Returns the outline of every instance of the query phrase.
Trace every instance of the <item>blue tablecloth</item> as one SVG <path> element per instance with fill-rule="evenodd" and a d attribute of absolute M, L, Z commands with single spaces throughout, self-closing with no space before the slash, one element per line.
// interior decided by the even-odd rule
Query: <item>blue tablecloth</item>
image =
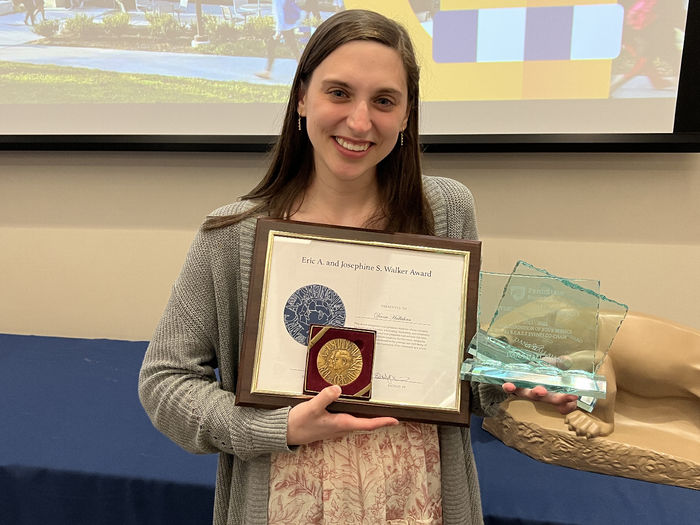
<path fill-rule="evenodd" d="M 111 525 L 140 524 L 211 524 L 216 465 L 216 455 L 195 456 L 179 448 L 153 428 L 138 400 L 137 377 L 146 346 L 146 342 L 133 342 L 5 335 L 0 335 L 0 525 L 72 524 Z"/>
<path fill-rule="evenodd" d="M 146 343 L 8 335 L 0 336 L 0 525 L 117 525 L 140 524 L 194 525 L 211 523 L 216 464 L 215 455 L 195 456 L 180 449 L 153 428 L 138 402 L 136 382 Z M 479 472 L 486 524 L 663 524 L 686 525 L 700 523 L 700 492 L 687 489 L 579 471 L 538 462 L 506 446 L 481 429 L 481 419 L 472 418 L 472 439 Z"/>

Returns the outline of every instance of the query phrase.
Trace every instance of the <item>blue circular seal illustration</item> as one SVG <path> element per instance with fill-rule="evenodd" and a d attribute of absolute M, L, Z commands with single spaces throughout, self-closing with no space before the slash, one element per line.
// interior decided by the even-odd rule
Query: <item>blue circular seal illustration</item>
<path fill-rule="evenodd" d="M 334 290 L 319 284 L 311 284 L 300 288 L 291 294 L 284 307 L 284 320 L 286 328 L 291 337 L 304 346 L 308 343 L 309 327 L 314 324 L 323 325 L 344 326 L 346 315 L 345 307 L 341 298 Z"/>

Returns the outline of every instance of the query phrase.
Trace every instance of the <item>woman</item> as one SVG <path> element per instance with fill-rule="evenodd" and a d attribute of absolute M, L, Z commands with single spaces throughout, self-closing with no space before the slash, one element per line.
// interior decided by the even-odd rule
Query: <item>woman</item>
<path fill-rule="evenodd" d="M 315 523 L 390 523 L 461 524 L 482 522 L 478 483 L 467 429 L 399 422 L 385 417 L 367 419 L 326 412 L 326 407 L 340 396 L 339 386 L 328 387 L 312 399 L 290 409 L 264 410 L 233 406 L 238 353 L 248 289 L 255 218 L 262 215 L 321 223 L 475 239 L 477 235 L 471 196 L 467 188 L 451 180 L 421 176 L 418 136 L 418 69 L 409 37 L 402 27 L 378 14 L 366 11 L 343 11 L 321 24 L 303 53 L 293 83 L 280 138 L 264 180 L 242 200 L 215 211 L 197 235 L 144 360 L 139 386 L 140 398 L 155 425 L 184 448 L 199 453 L 219 452 L 214 524 Z M 569 412 L 576 398 L 506 386 L 473 385 L 473 408 L 483 415 L 497 406 L 509 392 L 554 403 Z M 215 378 L 214 367 L 220 368 L 220 384 Z M 362 481 L 347 483 L 348 476 Z"/>

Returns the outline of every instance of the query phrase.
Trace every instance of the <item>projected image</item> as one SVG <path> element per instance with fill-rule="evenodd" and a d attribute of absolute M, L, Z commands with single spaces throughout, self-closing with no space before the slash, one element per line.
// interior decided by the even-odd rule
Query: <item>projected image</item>
<path fill-rule="evenodd" d="M 684 0 L 624 0 L 616 4 L 603 0 L 516 1 L 470 0 L 414 0 L 410 3 L 423 28 L 432 40 L 431 55 L 435 64 L 461 64 L 446 70 L 436 67 L 443 85 L 457 90 L 447 78 L 462 78 L 465 86 L 459 94 L 439 93 L 433 95 L 435 100 L 480 100 L 509 99 L 593 99 L 613 97 L 675 97 L 680 63 L 687 4 Z"/>
<path fill-rule="evenodd" d="M 608 96 L 611 60 L 619 55 L 624 8 L 618 4 L 535 6 L 493 8 L 494 2 L 483 2 L 483 8 L 461 10 L 460 6 L 474 2 L 442 1 L 440 10 L 433 16 L 432 33 L 432 57 L 439 64 L 462 63 L 464 78 L 484 77 L 493 79 L 489 86 L 481 86 L 480 91 L 471 95 L 472 99 L 493 99 L 493 89 L 496 83 L 501 84 L 496 92 L 501 98 L 510 99 L 603 98 Z"/>
<path fill-rule="evenodd" d="M 111 123 L 124 116 L 126 122 L 109 131 L 117 133 L 275 134 L 278 123 L 271 118 L 285 102 L 300 54 L 319 23 L 342 9 L 370 8 L 402 23 L 410 31 L 422 67 L 421 94 L 426 106 L 428 133 L 524 133 L 668 131 L 672 123 L 687 12 L 687 0 L 309 0 L 0 0 L 0 107 L 7 117 L 0 133 L 66 132 L 65 126 L 78 126 L 71 133 L 91 133 L 104 118 L 88 114 L 84 125 L 80 118 L 44 125 L 45 114 L 35 118 L 12 121 L 8 106 L 89 105 L 92 109 L 109 113 Z M 621 129 L 615 128 L 621 120 L 613 110 L 581 105 L 571 113 L 600 119 L 599 129 L 561 121 L 562 108 L 553 104 L 549 113 L 532 104 L 541 101 L 604 101 L 638 99 L 670 99 L 647 126 L 633 120 Z M 184 119 L 159 115 L 173 104 Z M 500 109 L 472 104 L 498 102 Z M 463 114 L 464 130 L 454 116 Z M 447 127 L 440 115 L 450 116 Z"/>
<path fill-rule="evenodd" d="M 625 0 L 620 3 L 625 6 L 625 12 L 621 53 L 613 63 L 611 96 L 616 97 L 674 96 L 677 89 L 687 11 L 687 0 Z"/>
<path fill-rule="evenodd" d="M 324 19 L 344 7 L 342 0 L 314 0 L 306 2 L 302 11 L 292 0 L 223 1 L 211 0 L 13 0 L 12 12 L 0 13 L 0 85 L 5 95 L 3 103 L 147 102 L 282 102 L 289 90 L 280 86 L 291 83 L 299 51 L 315 27 Z M 274 61 L 274 76 L 267 72 Z"/>

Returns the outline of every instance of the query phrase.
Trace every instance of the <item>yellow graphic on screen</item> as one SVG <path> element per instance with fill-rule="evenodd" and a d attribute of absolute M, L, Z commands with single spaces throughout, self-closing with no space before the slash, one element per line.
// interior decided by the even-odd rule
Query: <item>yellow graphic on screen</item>
<path fill-rule="evenodd" d="M 421 92 L 424 101 L 442 101 L 588 99 L 609 98 L 612 60 L 620 53 L 624 12 L 622 5 L 607 0 L 441 0 L 437 10 L 430 0 L 414 2 L 415 10 L 408 0 L 385 0 L 381 2 L 345 0 L 346 9 L 362 8 L 377 11 L 403 24 L 412 35 L 421 67 Z M 417 16 L 418 4 L 425 4 L 426 11 Z"/>

